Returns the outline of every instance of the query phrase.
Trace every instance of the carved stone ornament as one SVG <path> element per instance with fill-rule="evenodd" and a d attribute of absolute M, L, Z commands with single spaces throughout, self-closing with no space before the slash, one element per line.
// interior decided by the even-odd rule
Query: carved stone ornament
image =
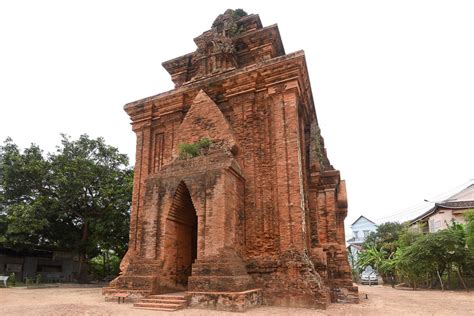
<path fill-rule="evenodd" d="M 220 14 L 214 21 L 210 30 L 205 32 L 194 40 L 197 46 L 197 50 L 194 54 L 193 59 L 197 66 L 197 71 L 193 79 L 197 79 L 210 74 L 218 73 L 236 68 L 236 60 L 234 55 L 235 51 L 235 44 L 233 37 L 239 34 L 240 30 L 237 22 L 240 17 L 236 15 L 234 10 L 228 9 L 224 14 Z"/>

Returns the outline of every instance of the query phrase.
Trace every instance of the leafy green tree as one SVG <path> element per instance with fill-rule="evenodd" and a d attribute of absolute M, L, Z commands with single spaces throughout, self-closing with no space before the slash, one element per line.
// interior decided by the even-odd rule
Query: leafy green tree
<path fill-rule="evenodd" d="M 109 251 L 103 250 L 100 254 L 92 258 L 89 262 L 91 272 L 94 278 L 98 280 L 103 280 L 109 277 L 114 277 L 118 275 L 120 271 L 120 261 L 121 261 L 120 257 L 116 255 L 113 251 Z"/>
<path fill-rule="evenodd" d="M 86 276 L 86 257 L 95 254 L 100 246 L 112 249 L 121 242 L 123 243 L 128 236 L 128 230 L 129 210 L 131 205 L 132 173 L 128 167 L 128 159 L 126 155 L 119 153 L 116 148 L 106 145 L 103 138 L 91 139 L 86 135 L 82 135 L 78 140 L 74 141 L 63 135 L 61 145 L 58 149 L 56 154 L 51 155 L 51 174 L 52 184 L 51 195 L 61 216 L 73 225 L 73 230 L 76 235 L 75 242 L 80 255 L 80 279 L 83 280 Z M 124 249 L 117 249 L 122 253 Z"/>
<path fill-rule="evenodd" d="M 363 269 L 369 265 L 375 268 L 381 273 L 385 281 L 389 280 L 394 285 L 396 280 L 410 284 L 414 288 L 422 285 L 431 287 L 440 285 L 442 289 L 451 287 L 453 277 L 457 277 L 463 286 L 467 288 L 463 275 L 472 275 L 474 268 L 473 236 L 474 228 L 474 213 L 468 212 L 466 216 L 466 226 L 452 223 L 449 228 L 433 233 L 423 234 L 417 230 L 413 230 L 398 223 L 385 223 L 379 226 L 376 232 L 370 234 L 363 246 L 364 250 L 359 256 L 358 264 Z"/>
<path fill-rule="evenodd" d="M 438 280 L 443 288 L 442 276 L 446 271 L 449 279 L 452 268 L 460 269 L 464 266 L 467 255 L 467 250 L 465 246 L 465 238 L 463 229 L 461 225 L 453 224 L 450 228 L 433 233 L 422 235 L 415 240 L 412 244 L 404 248 L 400 258 L 399 265 L 400 270 L 403 274 L 414 282 L 414 288 L 417 282 L 424 280 Z"/>
<path fill-rule="evenodd" d="M 397 222 L 387 222 L 379 225 L 376 231 L 370 233 L 363 245 L 364 250 L 361 254 L 362 256 L 359 262 L 359 267 L 364 268 L 368 265 L 370 265 L 376 269 L 382 276 L 385 281 L 390 281 L 394 286 L 396 269 L 395 261 L 393 261 L 396 252 L 398 248 L 399 237 L 404 232 L 405 228 L 403 225 Z"/>
<path fill-rule="evenodd" d="M 465 235 L 467 251 L 467 257 L 463 266 L 462 267 L 462 271 L 472 279 L 474 276 L 474 209 L 472 209 L 467 212 L 465 216 L 466 220 L 465 229 Z"/>
<path fill-rule="evenodd" d="M 48 221 L 45 208 L 48 206 L 47 195 L 48 186 L 47 181 L 49 174 L 49 163 L 43 156 L 41 149 L 37 146 L 33 144 L 22 152 L 18 148 L 9 137 L 0 148 L 0 232 L 2 237 L 0 241 L 4 244 L 18 248 L 24 248 L 38 246 L 45 246 L 48 242 L 44 235 L 48 228 Z"/>
<path fill-rule="evenodd" d="M 129 215 L 133 179 L 133 172 L 128 166 L 128 159 L 126 155 L 119 153 L 117 149 L 106 144 L 102 138 L 92 139 L 83 134 L 78 140 L 73 140 L 63 135 L 62 141 L 56 152 L 44 158 L 42 152 L 37 146 L 33 145 L 22 153 L 9 138 L 0 149 L 0 227 L 4 239 L 2 243 L 16 247 L 37 247 L 74 250 L 80 254 L 80 280 L 85 281 L 87 277 L 87 259 L 96 256 L 101 249 L 112 250 L 120 256 L 124 254 L 128 240 Z"/>
<path fill-rule="evenodd" d="M 364 251 L 359 254 L 358 259 L 358 265 L 361 270 L 363 270 L 368 266 L 372 266 L 375 270 L 379 271 L 381 266 L 385 259 L 387 255 L 386 253 L 387 252 L 382 249 L 378 249 L 374 246 L 364 249 Z"/>
<path fill-rule="evenodd" d="M 364 247 L 374 247 L 378 249 L 382 249 L 382 248 L 391 253 L 395 251 L 397 247 L 397 242 L 399 237 L 403 231 L 404 227 L 403 225 L 397 222 L 388 222 L 378 225 L 376 232 L 371 232 L 364 243 Z"/>
<path fill-rule="evenodd" d="M 472 209 L 467 212 L 465 216 L 466 220 L 465 230 L 466 238 L 466 244 L 470 252 L 474 255 L 474 209 Z"/>

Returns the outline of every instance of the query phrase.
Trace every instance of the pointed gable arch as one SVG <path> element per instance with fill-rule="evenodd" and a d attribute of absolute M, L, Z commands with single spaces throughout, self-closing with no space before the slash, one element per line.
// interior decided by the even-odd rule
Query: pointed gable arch
<path fill-rule="evenodd" d="M 186 184 L 182 181 L 181 181 L 175 191 L 167 218 L 171 218 L 178 219 L 194 220 L 194 219 L 189 217 L 193 215 L 192 213 L 183 213 L 182 210 L 193 210 L 196 216 L 196 209 L 189 190 Z"/>
<path fill-rule="evenodd" d="M 179 131 L 175 147 L 175 153 L 177 153 L 179 144 L 184 143 L 194 143 L 200 139 L 205 137 L 213 141 L 213 143 L 224 147 L 234 151 L 236 150 L 237 145 L 232 128 L 223 114 L 215 102 L 201 89 L 194 99 L 192 104 L 179 127 Z"/>

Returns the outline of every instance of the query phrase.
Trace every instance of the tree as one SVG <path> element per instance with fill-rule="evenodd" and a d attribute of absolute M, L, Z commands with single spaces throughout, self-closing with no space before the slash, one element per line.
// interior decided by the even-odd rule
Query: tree
<path fill-rule="evenodd" d="M 56 154 L 51 156 L 51 171 L 52 185 L 51 196 L 54 200 L 59 211 L 73 226 L 75 231 L 81 234 L 75 238 L 77 248 L 81 257 L 80 261 L 81 273 L 80 279 L 84 279 L 86 271 L 85 264 L 87 255 L 93 255 L 100 246 L 112 249 L 126 239 L 128 235 L 129 210 L 131 205 L 132 173 L 127 167 L 128 159 L 126 155 L 120 154 L 116 148 L 106 145 L 102 138 L 90 139 L 87 135 L 83 135 L 75 142 L 64 136 Z M 119 252 L 123 252 L 123 249 L 113 249 Z"/>
<path fill-rule="evenodd" d="M 446 229 L 433 233 L 423 234 L 417 230 L 413 230 L 398 223 L 385 223 L 380 225 L 376 232 L 370 234 L 363 246 L 364 250 L 359 256 L 358 264 L 362 269 L 369 265 L 377 269 L 385 279 L 390 280 L 393 286 L 396 279 L 401 282 L 408 283 L 414 288 L 423 285 L 430 287 L 440 285 L 442 289 L 452 286 L 452 276 L 457 276 L 464 289 L 468 286 L 464 280 L 463 275 L 473 275 L 474 259 L 473 243 L 474 239 L 474 211 L 466 213 L 466 223 L 465 227 L 454 222 Z"/>
<path fill-rule="evenodd" d="M 368 266 L 369 266 L 373 267 L 376 271 L 380 271 L 380 267 L 381 267 L 387 255 L 385 251 L 382 249 L 378 249 L 375 247 L 372 247 L 364 249 L 364 251 L 359 254 L 358 259 L 358 265 L 361 270 L 363 270 Z"/>
<path fill-rule="evenodd" d="M 466 244 L 472 255 L 473 254 L 474 256 L 474 209 L 472 209 L 465 213 L 466 223 L 465 228 L 466 240 Z"/>
<path fill-rule="evenodd" d="M 124 254 L 128 240 L 129 215 L 133 179 L 133 172 L 128 166 L 128 159 L 126 155 L 119 153 L 117 149 L 106 144 L 103 138 L 91 139 L 85 135 L 74 141 L 63 134 L 61 144 L 55 153 L 50 154 L 46 160 L 37 146 L 33 145 L 21 153 L 9 138 L 0 152 L 0 178 L 1 228 L 5 231 L 4 244 L 27 247 L 46 247 L 51 249 L 74 250 L 80 254 L 80 280 L 85 282 L 87 275 L 87 259 L 96 256 L 102 249 L 111 250 L 120 255 Z"/>
<path fill-rule="evenodd" d="M 441 230 L 437 232 L 422 235 L 418 238 L 409 246 L 403 249 L 400 259 L 399 267 L 401 271 L 415 283 L 414 288 L 417 281 L 438 279 L 442 288 L 444 288 L 442 276 L 446 270 L 449 281 L 450 273 L 454 267 L 460 270 L 464 264 L 467 257 L 467 251 L 465 245 L 465 241 L 464 232 L 462 226 L 458 224 L 453 224 L 449 229 Z"/>
<path fill-rule="evenodd" d="M 474 275 L 474 209 L 470 209 L 465 215 L 466 220 L 465 229 L 465 235 L 467 251 L 467 257 L 463 266 L 462 269 L 466 274 L 471 276 L 471 279 Z"/>
<path fill-rule="evenodd" d="M 35 246 L 44 246 L 49 243 L 45 236 L 48 226 L 48 221 L 45 208 L 48 204 L 46 191 L 48 187 L 47 182 L 48 177 L 49 163 L 44 159 L 42 151 L 39 147 L 33 144 L 22 153 L 9 137 L 0 148 L 0 230 L 2 238 L 0 241 L 7 245 L 19 248 L 25 248 Z"/>
<path fill-rule="evenodd" d="M 387 222 L 379 225 L 376 231 L 370 233 L 363 245 L 364 250 L 361 254 L 361 258 L 359 262 L 360 267 L 364 268 L 368 265 L 373 266 L 382 276 L 385 281 L 389 280 L 394 286 L 395 278 L 395 255 L 398 248 L 398 241 L 400 236 L 406 228 L 403 225 L 397 222 Z"/>
<path fill-rule="evenodd" d="M 397 222 L 388 222 L 378 225 L 376 232 L 371 232 L 364 243 L 364 247 L 374 247 L 380 250 L 383 248 L 391 253 L 395 251 L 397 247 L 397 242 L 399 237 L 404 230 L 404 226 Z"/>

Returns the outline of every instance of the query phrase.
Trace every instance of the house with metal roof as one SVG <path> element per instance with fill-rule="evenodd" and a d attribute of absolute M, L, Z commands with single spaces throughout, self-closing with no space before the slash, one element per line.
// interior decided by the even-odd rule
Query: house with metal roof
<path fill-rule="evenodd" d="M 0 276 L 10 276 L 13 272 L 17 281 L 26 281 L 27 278 L 34 279 L 41 274 L 43 282 L 70 282 L 76 279 L 79 272 L 79 258 L 76 253 L 63 251 L 54 251 L 33 249 L 17 250 L 0 246 Z"/>
<path fill-rule="evenodd" d="M 368 235 L 373 231 L 375 232 L 377 228 L 377 226 L 374 222 L 362 215 L 359 218 L 351 224 L 352 236 L 351 238 L 346 241 L 351 245 L 357 245 L 361 246 L 365 240 Z"/>
<path fill-rule="evenodd" d="M 446 228 L 454 222 L 462 224 L 465 223 L 464 214 L 469 210 L 474 208 L 474 185 L 473 183 L 459 192 L 444 200 L 439 202 L 436 202 L 432 208 L 414 219 L 410 221 L 410 226 L 415 228 L 418 227 L 424 232 L 435 232 Z"/>
<path fill-rule="evenodd" d="M 371 232 L 375 232 L 377 230 L 377 226 L 374 222 L 362 215 L 358 219 L 351 224 L 352 236 L 351 238 L 347 240 L 348 245 L 347 249 L 349 257 L 349 261 L 350 265 L 354 268 L 356 266 L 356 262 L 359 254 L 362 250 L 362 245 L 367 237 Z"/>

